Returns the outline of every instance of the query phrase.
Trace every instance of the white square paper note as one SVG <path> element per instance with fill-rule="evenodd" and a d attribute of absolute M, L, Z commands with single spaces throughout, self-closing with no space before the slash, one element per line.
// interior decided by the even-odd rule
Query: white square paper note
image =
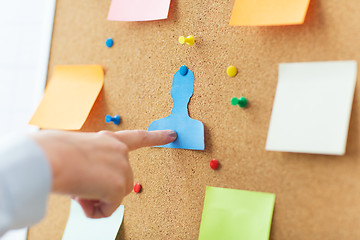
<path fill-rule="evenodd" d="M 79 240 L 83 239 L 90 240 L 112 240 L 116 239 L 117 234 L 122 222 L 124 214 L 124 205 L 119 206 L 117 210 L 109 217 L 105 218 L 92 219 L 87 217 L 83 211 L 81 206 L 74 200 L 72 200 L 71 203 L 70 213 L 68 221 L 63 235 L 62 240 Z"/>
<path fill-rule="evenodd" d="M 279 65 L 279 78 L 270 123 L 266 145 L 266 150 L 275 151 L 319 154 L 340 155 L 345 154 L 348 131 L 357 73 L 357 65 L 356 61 L 335 61 L 331 62 L 284 63 Z"/>

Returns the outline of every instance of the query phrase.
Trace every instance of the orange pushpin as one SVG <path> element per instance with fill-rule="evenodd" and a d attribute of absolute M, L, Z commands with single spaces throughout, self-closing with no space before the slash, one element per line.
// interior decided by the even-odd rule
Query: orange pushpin
<path fill-rule="evenodd" d="M 194 36 L 191 35 L 187 37 L 181 36 L 179 38 L 179 43 L 183 44 L 185 43 L 190 46 L 192 46 L 195 42 Z"/>

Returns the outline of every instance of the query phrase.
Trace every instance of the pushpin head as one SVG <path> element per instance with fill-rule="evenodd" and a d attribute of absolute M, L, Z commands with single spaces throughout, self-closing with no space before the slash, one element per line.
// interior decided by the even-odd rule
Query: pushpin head
<path fill-rule="evenodd" d="M 109 49 L 110 48 L 112 47 L 114 42 L 113 43 L 113 39 L 109 38 L 106 40 L 106 45 Z"/>
<path fill-rule="evenodd" d="M 238 99 L 235 97 L 231 99 L 231 104 L 235 106 L 235 105 L 239 105 L 241 108 L 245 108 L 247 106 L 247 102 L 248 103 L 246 98 L 244 97 L 242 97 Z"/>
<path fill-rule="evenodd" d="M 227 74 L 229 77 L 233 77 L 237 74 L 237 70 L 235 66 L 229 66 L 227 69 Z"/>
<path fill-rule="evenodd" d="M 180 36 L 179 38 L 179 42 L 180 44 L 184 44 L 185 42 L 185 37 L 184 36 Z"/>
<path fill-rule="evenodd" d="M 192 46 L 195 42 L 194 36 L 191 35 L 187 37 L 181 36 L 179 38 L 179 43 L 183 44 L 185 43 L 190 46 Z"/>
<path fill-rule="evenodd" d="M 235 97 L 231 99 L 231 104 L 234 105 L 234 106 L 238 104 L 238 99 Z"/>
<path fill-rule="evenodd" d="M 141 186 L 139 183 L 136 183 L 134 186 L 134 191 L 135 193 L 139 193 L 140 192 L 142 187 Z"/>
<path fill-rule="evenodd" d="M 217 160 L 216 159 L 212 159 L 210 162 L 210 167 L 214 170 L 216 170 L 218 168 L 219 164 Z"/>
<path fill-rule="evenodd" d="M 110 116 L 112 115 L 106 115 L 105 120 L 106 123 L 108 123 L 112 122 L 117 125 L 120 124 L 121 119 L 120 116 L 116 115 L 113 117 Z"/>
<path fill-rule="evenodd" d="M 180 68 L 180 73 L 183 77 L 184 76 L 188 73 L 188 68 L 184 65 L 183 64 Z"/>
<path fill-rule="evenodd" d="M 111 115 L 106 115 L 105 120 L 106 123 L 110 123 L 112 119 Z"/>

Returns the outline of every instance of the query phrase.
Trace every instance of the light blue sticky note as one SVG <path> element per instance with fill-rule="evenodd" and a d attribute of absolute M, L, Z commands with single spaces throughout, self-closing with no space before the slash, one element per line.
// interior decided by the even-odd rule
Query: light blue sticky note
<path fill-rule="evenodd" d="M 171 114 L 167 117 L 153 121 L 148 128 L 149 131 L 160 130 L 174 130 L 177 134 L 177 138 L 174 142 L 158 147 L 175 148 L 198 150 L 205 150 L 204 137 L 204 125 L 200 121 L 190 118 L 188 111 L 188 104 L 190 99 L 193 94 L 194 86 L 194 74 L 185 66 L 181 66 L 180 70 L 176 72 L 173 78 L 173 82 L 171 91 L 171 95 L 173 99 L 173 108 Z"/>
<path fill-rule="evenodd" d="M 124 207 L 122 204 L 110 217 L 106 218 L 95 219 L 87 218 L 83 211 L 81 207 L 76 201 L 72 200 L 69 218 L 63 235 L 62 240 L 76 240 L 80 239 L 93 240 L 112 240 L 116 239 L 117 234 L 122 222 L 124 213 Z"/>

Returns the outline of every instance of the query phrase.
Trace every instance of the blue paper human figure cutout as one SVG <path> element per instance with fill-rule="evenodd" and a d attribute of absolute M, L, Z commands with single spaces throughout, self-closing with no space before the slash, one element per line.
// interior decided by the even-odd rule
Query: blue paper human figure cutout
<path fill-rule="evenodd" d="M 174 142 L 158 147 L 175 148 L 198 150 L 204 150 L 204 125 L 200 121 L 190 118 L 188 112 L 188 104 L 190 99 L 193 94 L 194 86 L 194 74 L 185 66 L 181 66 L 180 70 L 175 73 L 171 90 L 171 96 L 173 99 L 173 108 L 171 113 L 168 117 L 153 121 L 148 128 L 149 131 L 160 130 L 174 130 L 177 134 L 177 138 Z"/>

